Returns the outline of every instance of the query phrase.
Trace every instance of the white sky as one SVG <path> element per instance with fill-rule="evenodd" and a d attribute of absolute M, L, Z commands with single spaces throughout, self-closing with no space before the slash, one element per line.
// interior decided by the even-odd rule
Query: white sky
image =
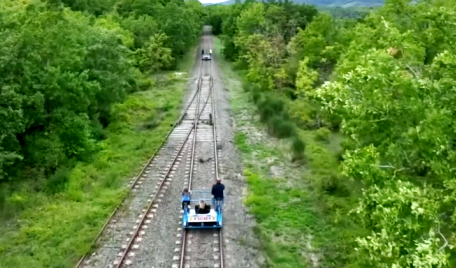
<path fill-rule="evenodd" d="M 227 1 L 225 0 L 198 0 L 202 3 L 217 3 Z"/>

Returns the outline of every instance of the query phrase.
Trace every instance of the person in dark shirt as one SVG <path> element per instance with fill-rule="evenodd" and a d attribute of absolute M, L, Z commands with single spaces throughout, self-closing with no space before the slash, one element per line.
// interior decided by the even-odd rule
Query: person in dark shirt
<path fill-rule="evenodd" d="M 216 207 L 216 201 L 218 201 L 220 205 L 220 207 L 223 207 L 224 199 L 224 194 L 225 186 L 221 183 L 221 179 L 219 178 L 217 178 L 217 182 L 213 185 L 211 193 L 213 197 L 212 199 L 214 207 L 215 209 Z"/>

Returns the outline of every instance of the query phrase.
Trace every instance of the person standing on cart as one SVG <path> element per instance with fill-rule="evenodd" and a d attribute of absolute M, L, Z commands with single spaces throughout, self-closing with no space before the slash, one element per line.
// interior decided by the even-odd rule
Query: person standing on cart
<path fill-rule="evenodd" d="M 220 206 L 221 209 L 223 207 L 224 199 L 224 194 L 225 186 L 221 183 L 221 179 L 219 178 L 217 178 L 217 180 L 215 184 L 213 185 L 211 193 L 213 197 L 212 199 L 214 207 L 216 208 L 216 201 Z"/>

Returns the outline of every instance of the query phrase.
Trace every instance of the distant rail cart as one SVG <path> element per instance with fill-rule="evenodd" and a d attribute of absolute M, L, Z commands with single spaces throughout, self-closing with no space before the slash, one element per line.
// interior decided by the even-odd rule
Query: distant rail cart
<path fill-rule="evenodd" d="M 211 60 L 211 55 L 209 54 L 205 54 L 202 56 L 202 60 L 204 61 L 208 61 Z"/>
<path fill-rule="evenodd" d="M 184 209 L 182 224 L 183 229 L 194 229 L 217 228 L 222 228 L 222 211 L 221 207 L 217 202 L 213 208 L 211 193 L 211 190 L 191 190 L 191 198 L 190 205 Z M 200 203 L 204 203 L 204 207 L 201 207 Z"/>

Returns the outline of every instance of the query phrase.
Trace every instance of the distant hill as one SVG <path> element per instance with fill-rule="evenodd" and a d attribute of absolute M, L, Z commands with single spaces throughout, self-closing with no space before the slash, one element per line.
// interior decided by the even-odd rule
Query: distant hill
<path fill-rule="evenodd" d="M 361 7 L 368 7 L 379 6 L 383 5 L 384 1 L 385 0 L 291 0 L 291 2 L 303 4 L 309 4 L 319 6 L 324 6 L 329 7 L 333 6 L 348 7 L 356 6 Z M 235 0 L 230 0 L 223 2 L 217 4 L 224 5 L 228 5 L 235 4 Z M 214 5 L 212 4 L 204 4 L 207 5 Z M 241 3 L 245 1 L 241 0 Z"/>
<path fill-rule="evenodd" d="M 220 3 L 204 3 L 203 5 L 205 6 L 217 4 L 218 5 L 228 5 L 235 4 L 235 0 L 227 0 L 229 1 L 225 1 Z M 244 2 L 243 0 L 242 2 Z"/>

